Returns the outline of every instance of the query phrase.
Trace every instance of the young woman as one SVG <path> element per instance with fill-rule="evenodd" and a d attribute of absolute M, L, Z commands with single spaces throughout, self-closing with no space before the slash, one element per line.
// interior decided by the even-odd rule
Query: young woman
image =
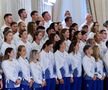
<path fill-rule="evenodd" d="M 90 38 L 94 38 L 94 35 L 99 32 L 99 26 L 98 22 L 94 22 L 92 27 L 91 30 L 91 31 L 88 35 L 88 40 Z"/>
<path fill-rule="evenodd" d="M 4 36 L 4 41 L 1 47 L 1 54 L 4 55 L 6 48 L 10 47 L 14 49 L 15 55 L 16 53 L 16 46 L 12 43 L 13 37 L 13 33 L 11 31 L 7 31 Z"/>
<path fill-rule="evenodd" d="M 55 90 L 56 84 L 56 80 L 57 82 L 56 77 L 56 67 L 53 53 L 51 52 L 53 48 L 53 42 L 49 40 L 47 40 L 44 45 L 43 44 L 42 51 L 40 53 L 40 61 L 43 72 L 44 77 L 46 81 L 46 85 L 47 84 L 45 88 L 43 89 L 46 90 Z"/>
<path fill-rule="evenodd" d="M 30 54 L 30 65 L 31 71 L 33 78 L 34 82 L 33 86 L 33 90 L 43 90 L 43 87 L 47 86 L 46 85 L 46 83 L 43 77 L 43 73 L 42 68 L 40 64 L 40 56 L 37 50 L 32 50 Z"/>
<path fill-rule="evenodd" d="M 92 57 L 93 51 L 92 47 L 89 45 L 85 45 L 84 49 L 83 50 L 85 54 L 84 58 L 83 59 L 83 65 L 85 76 L 84 74 L 85 84 L 85 90 L 96 90 L 96 86 L 95 82 L 97 78 L 96 77 L 95 71 L 96 67 L 96 65 L 94 57 Z"/>
<path fill-rule="evenodd" d="M 5 50 L 4 59 L 3 57 L 4 62 L 3 60 L 2 65 L 3 71 L 5 75 L 5 89 L 8 90 L 20 90 L 21 79 L 20 72 L 20 66 L 17 60 L 15 59 L 14 58 L 15 53 L 14 52 L 13 48 L 8 48 Z"/>
<path fill-rule="evenodd" d="M 32 47 L 32 51 L 34 49 L 39 51 L 40 52 L 43 45 L 42 40 L 42 38 L 43 36 L 41 31 L 36 31 L 34 35 L 33 43 L 31 45 Z"/>
<path fill-rule="evenodd" d="M 59 90 L 70 90 L 70 83 L 72 80 L 71 76 L 72 78 L 72 72 L 71 74 L 72 69 L 71 64 L 70 62 L 68 53 L 65 51 L 66 47 L 66 45 L 65 40 L 59 40 L 56 44 L 54 51 L 55 53 L 55 58 L 57 73 L 57 77 L 59 81 Z"/>
<path fill-rule="evenodd" d="M 24 45 L 27 51 L 26 58 L 29 59 L 29 57 L 31 49 L 31 44 L 32 43 L 28 42 L 27 37 L 28 39 L 28 35 L 26 30 L 21 30 L 23 31 L 20 31 L 19 35 L 21 39 L 18 43 L 17 46 L 18 48 L 20 45 Z"/>
<path fill-rule="evenodd" d="M 20 45 L 18 48 L 17 58 L 20 65 L 22 78 L 21 86 L 21 90 L 31 90 L 32 85 L 34 81 L 33 80 L 31 76 L 30 70 L 30 66 L 28 60 L 26 58 L 26 49 L 24 45 Z"/>
<path fill-rule="evenodd" d="M 104 90 L 103 83 L 105 78 L 105 74 L 103 70 L 104 70 L 103 61 L 101 59 L 100 54 L 99 47 L 95 45 L 93 48 L 93 57 L 95 58 L 96 64 L 96 74 L 97 78 L 96 83 L 96 89 L 99 90 Z"/>
<path fill-rule="evenodd" d="M 69 54 L 69 55 L 72 65 L 73 75 L 73 79 L 74 81 L 71 86 L 71 90 L 79 90 L 83 89 L 81 88 L 82 84 L 82 61 L 81 54 L 79 52 L 79 43 L 78 42 L 74 40 L 71 44 L 69 48 L 69 52 L 68 50 Z M 72 88 L 73 88 L 74 89 L 72 89 Z"/>
<path fill-rule="evenodd" d="M 61 37 L 59 38 L 64 39 L 65 39 L 66 45 L 66 51 L 68 52 L 69 47 L 71 43 L 70 39 L 69 41 L 69 36 L 70 34 L 68 29 L 62 29 L 61 33 Z"/>
<path fill-rule="evenodd" d="M 33 42 L 34 33 L 35 33 L 37 26 L 35 22 L 29 22 L 27 26 L 28 37 L 28 41 L 31 43 Z"/>

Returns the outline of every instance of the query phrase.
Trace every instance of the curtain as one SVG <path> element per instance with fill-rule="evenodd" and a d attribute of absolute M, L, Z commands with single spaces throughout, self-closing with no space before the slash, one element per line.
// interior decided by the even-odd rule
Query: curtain
<path fill-rule="evenodd" d="M 103 23 L 108 19 L 107 7 L 108 9 L 108 1 L 106 0 L 86 0 L 87 2 L 88 12 L 91 13 L 92 17 L 93 15 L 93 20 L 96 21 L 98 21 L 100 25 L 100 29 L 104 28 L 103 27 Z"/>

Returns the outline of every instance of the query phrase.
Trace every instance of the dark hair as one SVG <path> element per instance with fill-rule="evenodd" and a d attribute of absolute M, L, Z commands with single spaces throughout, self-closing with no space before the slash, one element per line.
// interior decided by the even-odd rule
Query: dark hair
<path fill-rule="evenodd" d="M 77 40 L 77 38 L 78 34 L 82 31 L 77 31 L 75 32 L 74 33 L 72 41 L 73 40 Z"/>
<path fill-rule="evenodd" d="M 10 33 L 12 33 L 12 31 L 8 30 L 10 31 L 5 32 L 4 37 L 4 42 L 6 42 L 7 41 L 6 36 Z"/>
<path fill-rule="evenodd" d="M 56 34 L 57 35 L 56 33 L 52 33 L 51 35 L 50 33 L 49 40 L 52 40 L 50 41 L 54 42 L 54 38 Z"/>
<path fill-rule="evenodd" d="M 21 16 L 21 13 L 24 13 L 22 12 L 26 10 L 23 8 L 18 10 L 18 15 Z"/>
<path fill-rule="evenodd" d="M 4 36 L 6 32 L 9 31 L 10 31 L 11 28 L 9 27 L 5 27 L 3 33 Z"/>
<path fill-rule="evenodd" d="M 108 20 L 104 22 L 106 23 L 103 24 L 104 27 L 107 27 L 108 23 Z"/>
<path fill-rule="evenodd" d="M 29 22 L 27 26 L 27 30 L 28 34 L 30 34 L 33 38 L 34 33 L 35 29 L 34 31 L 33 25 L 37 24 L 34 22 Z"/>
<path fill-rule="evenodd" d="M 48 27 L 46 30 L 46 31 L 48 35 L 48 32 L 52 29 L 54 29 L 52 27 Z"/>
<path fill-rule="evenodd" d="M 65 22 L 68 22 L 70 18 L 71 19 L 73 18 L 71 17 L 66 17 L 65 20 Z"/>
<path fill-rule="evenodd" d="M 86 55 L 86 51 L 92 46 L 90 45 L 85 45 L 83 49 L 83 51 Z"/>
<path fill-rule="evenodd" d="M 12 27 L 14 24 L 17 24 L 17 22 L 12 22 L 10 26 Z"/>
<path fill-rule="evenodd" d="M 99 33 L 102 34 L 104 32 L 105 32 L 107 31 L 103 29 L 102 31 L 101 29 Z"/>
<path fill-rule="evenodd" d="M 97 23 L 99 22 L 94 22 L 92 27 L 91 28 L 91 32 L 92 32 L 96 33 L 94 28 L 96 24 Z"/>
<path fill-rule="evenodd" d="M 4 15 L 4 19 L 9 16 L 13 16 L 12 15 L 11 13 L 7 13 Z"/>
<path fill-rule="evenodd" d="M 36 13 L 38 13 L 38 11 L 32 11 L 30 15 L 31 17 Z"/>
<path fill-rule="evenodd" d="M 38 27 L 41 21 L 37 20 L 35 23 L 37 24 Z"/>
<path fill-rule="evenodd" d="M 87 26 L 89 25 L 84 25 L 82 28 L 82 30 L 89 27 Z"/>
<path fill-rule="evenodd" d="M 60 45 L 66 40 L 64 39 L 60 39 L 62 40 L 57 41 L 54 47 L 54 52 L 55 52 L 60 49 Z"/>
<path fill-rule="evenodd" d="M 38 36 L 39 33 L 41 33 L 41 31 L 37 31 L 34 33 L 33 40 L 34 41 L 35 41 L 35 37 Z"/>
<path fill-rule="evenodd" d="M 48 11 L 44 11 L 42 14 L 43 19 L 45 15 L 45 14 L 49 12 Z"/>
<path fill-rule="evenodd" d="M 74 28 L 74 27 L 78 25 L 77 23 L 72 23 L 72 25 L 70 26 L 73 30 Z"/>
<path fill-rule="evenodd" d="M 36 30 L 38 31 L 45 30 L 45 27 L 43 26 L 38 26 Z"/>
<path fill-rule="evenodd" d="M 9 59 L 9 55 L 7 54 L 12 53 L 10 52 L 14 49 L 10 47 L 8 47 L 7 49 L 6 47 L 5 53 L 3 59 L 4 60 L 5 60 Z"/>
<path fill-rule="evenodd" d="M 87 32 L 85 31 L 81 31 L 82 36 L 83 35 L 87 34 Z"/>
<path fill-rule="evenodd" d="M 78 42 L 79 41 L 75 40 L 73 41 L 72 41 L 69 47 L 68 53 L 69 53 L 73 52 L 75 55 L 75 46 L 76 46 Z"/>
<path fill-rule="evenodd" d="M 24 45 L 20 45 L 18 48 L 17 53 L 17 59 L 21 56 L 20 53 L 23 47 L 24 48 L 26 47 Z"/>
<path fill-rule="evenodd" d="M 47 48 L 45 47 L 50 45 L 54 43 L 50 40 L 47 40 L 42 47 L 42 49 L 43 49 Z"/>
<path fill-rule="evenodd" d="M 21 39 L 21 35 L 26 31 L 27 32 L 26 30 L 22 30 L 19 32 L 19 36 Z"/>
<path fill-rule="evenodd" d="M 106 41 L 106 46 L 108 49 L 108 41 Z"/>
<path fill-rule="evenodd" d="M 64 33 L 68 30 L 69 32 L 69 29 L 65 28 L 64 27 L 61 31 L 60 39 L 61 37 L 61 39 L 65 39 L 64 35 L 62 34 L 66 34 Z"/>
<path fill-rule="evenodd" d="M 55 24 L 56 24 L 58 23 L 54 22 L 50 24 L 50 27 L 54 29 L 55 31 Z"/>

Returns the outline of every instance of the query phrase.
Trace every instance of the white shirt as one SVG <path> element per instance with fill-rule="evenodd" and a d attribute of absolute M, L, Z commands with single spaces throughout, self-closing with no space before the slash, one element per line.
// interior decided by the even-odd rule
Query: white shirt
<path fill-rule="evenodd" d="M 79 46 L 79 51 L 80 53 L 82 58 L 83 58 L 85 54 L 84 55 L 83 49 L 86 44 L 86 42 L 80 41 Z"/>
<path fill-rule="evenodd" d="M 28 35 L 28 40 L 31 44 L 33 42 L 33 38 L 29 33 Z"/>
<path fill-rule="evenodd" d="M 47 29 L 50 25 L 52 22 L 50 19 L 47 23 L 46 20 L 44 24 L 45 29 Z"/>
<path fill-rule="evenodd" d="M 3 71 L 5 75 L 6 81 L 10 80 L 14 82 L 15 83 L 17 79 L 21 79 L 20 75 L 19 77 L 20 67 L 18 61 L 16 59 L 12 59 L 12 61 L 6 60 L 2 62 L 2 65 Z M 21 84 L 17 85 L 13 85 L 16 87 L 19 87 L 20 85 Z"/>
<path fill-rule="evenodd" d="M 17 45 L 18 48 L 20 45 L 24 45 L 27 51 L 27 55 L 26 56 L 28 60 L 30 55 L 31 49 L 31 43 L 28 42 L 28 40 L 25 44 L 22 40 L 20 40 Z"/>
<path fill-rule="evenodd" d="M 40 62 L 36 62 L 35 64 L 35 62 L 31 62 L 30 64 L 31 72 L 33 77 L 33 81 L 34 79 L 35 83 L 42 84 L 43 77 L 42 76 L 42 68 L 40 64 Z"/>
<path fill-rule="evenodd" d="M 31 78 L 32 78 L 30 74 L 30 65 L 27 59 L 22 59 L 24 58 L 20 57 L 18 58 L 18 62 L 19 62 L 22 74 L 22 78 L 29 82 L 30 82 Z"/>
<path fill-rule="evenodd" d="M 41 41 L 40 44 L 38 44 L 34 41 L 31 45 L 32 46 L 31 49 L 34 50 L 32 49 L 37 50 L 40 52 L 42 48 L 43 44 Z"/>
<path fill-rule="evenodd" d="M 18 32 L 14 34 L 13 37 L 13 41 L 15 44 L 16 46 L 20 40 L 19 33 L 20 32 Z"/>
<path fill-rule="evenodd" d="M 63 76 L 67 77 L 71 77 L 71 75 L 69 71 L 70 60 L 69 57 L 68 53 L 64 51 L 63 53 L 58 50 L 55 52 L 55 59 L 57 71 L 57 76 L 60 80 L 61 79 L 63 78 L 62 74 L 60 70 L 62 68 L 64 68 L 65 72 L 65 75 Z"/>
<path fill-rule="evenodd" d="M 10 27 L 5 24 L 1 27 L 2 34 L 4 30 L 6 27 Z"/>
<path fill-rule="evenodd" d="M 71 42 L 70 40 L 67 40 L 65 41 L 66 45 L 66 49 L 64 49 L 68 52 Z"/>
<path fill-rule="evenodd" d="M 77 54 L 71 53 L 70 52 L 69 57 L 71 61 L 73 72 L 76 68 L 78 70 L 78 74 L 77 77 L 81 77 L 82 73 L 82 61 L 81 54 L 78 52 Z"/>
<path fill-rule="evenodd" d="M 54 67 L 55 61 L 54 60 L 54 56 L 52 52 L 48 52 L 48 53 L 43 50 L 40 52 L 40 63 L 43 71 L 45 74 L 45 72 L 47 68 L 50 72 L 50 78 L 56 78 L 56 76 L 53 69 Z"/>
<path fill-rule="evenodd" d="M 103 61 L 105 65 L 107 75 L 108 77 L 108 48 L 107 50 L 103 57 Z"/>
<path fill-rule="evenodd" d="M 104 75 L 105 77 L 105 74 L 103 70 L 104 70 L 103 61 L 102 60 L 98 60 L 96 63 L 97 70 L 96 74 L 97 72 L 97 76 L 100 80 Z"/>
<path fill-rule="evenodd" d="M 4 55 L 5 54 L 5 50 L 10 47 L 13 48 L 15 53 L 16 53 L 16 46 L 12 43 L 10 44 L 6 42 L 3 42 L 2 46 L 1 47 L 1 54 Z"/>
<path fill-rule="evenodd" d="M 95 33 L 91 32 L 90 32 L 87 37 L 87 39 L 91 39 L 92 38 L 93 40 Z"/>
<path fill-rule="evenodd" d="M 92 78 L 94 77 L 95 73 L 96 64 L 95 61 L 94 57 L 90 56 L 92 57 L 89 57 L 85 55 L 83 59 L 83 66 L 85 74 Z"/>

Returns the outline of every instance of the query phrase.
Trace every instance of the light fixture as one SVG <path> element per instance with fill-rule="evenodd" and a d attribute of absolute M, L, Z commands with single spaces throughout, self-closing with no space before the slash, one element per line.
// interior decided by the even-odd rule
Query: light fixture
<path fill-rule="evenodd" d="M 52 6 L 56 3 L 56 0 L 43 0 L 43 3 L 47 5 Z"/>

